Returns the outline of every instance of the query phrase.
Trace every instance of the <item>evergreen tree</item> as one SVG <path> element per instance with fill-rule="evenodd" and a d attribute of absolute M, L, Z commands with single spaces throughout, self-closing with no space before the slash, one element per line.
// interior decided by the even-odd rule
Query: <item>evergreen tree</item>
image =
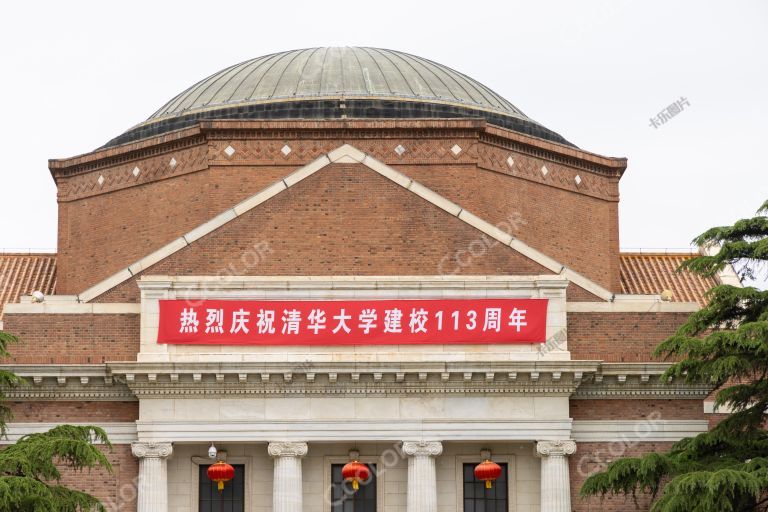
<path fill-rule="evenodd" d="M 68 488 L 60 484 L 62 467 L 77 471 L 101 467 L 111 472 L 112 468 L 106 456 L 94 443 L 101 443 L 111 449 L 106 433 L 98 427 L 84 426 L 60 425 L 44 433 L 25 435 L 14 444 L 0 450 L 0 512 L 73 512 L 102 511 L 106 510 L 98 499 L 86 493 Z M 24 384 L 23 379 L 6 370 L 0 368 L 0 435 L 6 435 L 6 422 L 11 419 L 11 411 L 3 402 L 5 398 L 3 390 Z M 17 340 L 12 335 L 0 331 L 0 359 L 9 357 L 8 346 Z"/>
<path fill-rule="evenodd" d="M 732 412 L 710 431 L 675 443 L 668 453 L 651 453 L 641 457 L 621 458 L 611 463 L 602 471 L 589 477 L 581 488 L 582 496 L 620 494 L 636 496 L 639 492 L 650 493 L 654 498 L 651 510 L 655 512 L 735 512 L 768 510 L 768 433 L 765 428 L 768 408 L 768 290 L 762 291 L 756 288 L 719 285 L 708 291 L 708 305 L 692 315 L 676 333 L 657 347 L 653 355 L 676 360 L 661 378 L 681 378 L 690 383 L 710 383 L 716 391 L 715 405 Z M 741 278 L 753 278 L 762 274 L 768 261 L 768 201 L 753 218 L 741 220 L 730 226 L 709 229 L 692 242 L 700 246 L 720 246 L 717 254 L 693 258 L 682 265 L 681 269 L 711 277 L 730 263 L 738 265 Z"/>

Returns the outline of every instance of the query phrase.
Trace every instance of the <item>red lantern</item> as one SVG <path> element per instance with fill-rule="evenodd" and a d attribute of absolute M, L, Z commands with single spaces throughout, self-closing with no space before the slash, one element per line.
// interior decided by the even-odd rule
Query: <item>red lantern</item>
<path fill-rule="evenodd" d="M 488 458 L 474 468 L 474 474 L 476 479 L 485 481 L 485 488 L 489 490 L 492 486 L 492 482 L 499 478 L 502 472 L 502 468 L 496 463 L 489 459 Z"/>
<path fill-rule="evenodd" d="M 232 466 L 222 461 L 219 461 L 214 464 L 210 465 L 207 471 L 207 474 L 210 480 L 218 484 L 218 491 L 222 492 L 224 488 L 224 483 L 233 479 L 235 475 L 235 470 Z"/>
<path fill-rule="evenodd" d="M 345 465 L 342 469 L 342 477 L 347 481 L 351 481 L 353 489 L 357 492 L 360 482 L 366 482 L 370 477 L 370 471 L 367 465 L 361 463 L 357 460 L 353 460 Z"/>

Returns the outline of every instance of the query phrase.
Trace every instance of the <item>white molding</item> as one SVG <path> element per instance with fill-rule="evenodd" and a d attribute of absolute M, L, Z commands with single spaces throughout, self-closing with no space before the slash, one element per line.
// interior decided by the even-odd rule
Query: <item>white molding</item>
<path fill-rule="evenodd" d="M 141 304 L 137 303 L 82 303 L 50 302 L 46 302 L 40 303 L 5 304 L 4 314 L 140 314 L 141 310 Z"/>
<path fill-rule="evenodd" d="M 571 313 L 625 313 L 629 312 L 648 313 L 692 313 L 698 311 L 700 308 L 699 304 L 692 302 L 669 302 L 642 300 L 631 300 L 626 298 L 621 300 L 612 302 L 566 302 L 566 312 Z"/>
<path fill-rule="evenodd" d="M 708 430 L 708 420 L 676 420 L 647 419 L 643 420 L 573 420 L 572 437 L 577 442 L 673 442 L 688 437 L 692 437 Z"/>
<path fill-rule="evenodd" d="M 275 439 L 304 442 L 356 442 L 377 441 L 399 442 L 405 439 L 415 439 L 449 441 L 527 441 L 571 438 L 571 420 L 527 420 L 402 420 L 395 422 L 388 420 L 351 420 L 233 421 L 146 421 L 140 420 L 136 422 L 139 439 L 143 441 L 164 440 L 171 439 L 175 442 L 195 442 L 208 443 L 215 438 L 219 443 L 242 442 L 269 442 Z"/>
<path fill-rule="evenodd" d="M 716 273 L 715 277 L 719 284 L 732 286 L 742 288 L 743 284 L 739 278 L 732 264 L 726 264 L 724 268 Z M 721 249 L 721 245 L 714 244 L 709 246 L 701 246 L 699 249 L 699 254 L 706 256 L 714 256 L 718 254 Z"/>
<path fill-rule="evenodd" d="M 138 441 L 136 424 L 133 422 L 111 422 L 71 423 L 67 424 L 84 426 L 93 425 L 103 428 L 106 432 L 111 443 L 114 444 L 128 444 Z M 5 444 L 12 444 L 18 441 L 22 436 L 37 433 L 44 433 L 62 423 L 38 422 L 12 422 L 7 424 L 7 438 L 0 438 L 0 445 Z"/>
<path fill-rule="evenodd" d="M 487 275 L 411 275 L 389 276 L 192 276 L 167 276 L 157 275 L 143 276 L 137 282 L 140 289 L 154 291 L 174 290 L 178 298 L 180 293 L 188 292 L 186 296 L 204 298 L 214 293 L 229 290 L 257 294 L 258 291 L 319 291 L 326 292 L 366 290 L 424 291 L 425 293 L 439 296 L 441 291 L 450 290 L 469 290 L 487 292 L 491 296 L 495 290 L 553 290 L 561 292 L 567 288 L 569 281 L 560 276 L 544 274 L 529 276 Z M 530 298 L 531 294 L 520 294 L 520 298 Z M 312 294 L 304 293 L 304 298 L 312 298 Z"/>
<path fill-rule="evenodd" d="M 705 400 L 703 403 L 703 410 L 705 414 L 732 414 L 737 411 L 729 404 L 725 404 L 716 409 L 715 408 L 715 400 Z"/>
<path fill-rule="evenodd" d="M 349 162 L 360 163 L 389 180 L 417 195 L 433 205 L 556 273 L 604 300 L 609 301 L 613 299 L 613 293 L 582 275 L 568 268 L 497 228 L 492 224 L 470 213 L 436 192 L 348 144 L 345 144 L 298 169 L 276 183 L 269 186 L 215 217 L 110 277 L 98 283 L 78 295 L 80 302 L 88 302 L 127 280 L 137 273 L 180 250 L 254 208 L 270 198 L 317 172 L 333 162 Z"/>

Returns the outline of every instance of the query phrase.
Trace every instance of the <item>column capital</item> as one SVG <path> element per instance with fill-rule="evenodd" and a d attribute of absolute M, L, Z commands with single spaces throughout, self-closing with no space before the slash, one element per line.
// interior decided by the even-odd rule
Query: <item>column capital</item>
<path fill-rule="evenodd" d="M 404 441 L 402 447 L 403 453 L 410 457 L 415 457 L 424 456 L 435 457 L 441 455 L 443 448 L 442 443 L 437 441 Z"/>
<path fill-rule="evenodd" d="M 555 441 L 538 441 L 536 445 L 536 451 L 539 456 L 566 456 L 571 455 L 576 452 L 576 443 L 572 440 L 557 440 Z"/>
<path fill-rule="evenodd" d="M 131 447 L 133 455 L 138 458 L 157 458 L 164 459 L 170 456 L 173 451 L 173 445 L 169 442 L 132 442 Z"/>
<path fill-rule="evenodd" d="M 308 445 L 304 442 L 270 442 L 268 446 L 268 452 L 271 457 L 303 457 L 307 455 L 308 451 Z"/>

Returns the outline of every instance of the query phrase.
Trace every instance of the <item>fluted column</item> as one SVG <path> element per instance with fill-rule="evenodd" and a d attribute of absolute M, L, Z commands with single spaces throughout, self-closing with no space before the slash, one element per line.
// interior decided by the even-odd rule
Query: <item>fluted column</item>
<path fill-rule="evenodd" d="M 539 441 L 536 446 L 537 453 L 541 458 L 541 510 L 549 512 L 571 512 L 570 478 L 569 473 L 568 456 L 576 452 L 576 443 L 571 440 L 559 440 L 557 441 Z"/>
<path fill-rule="evenodd" d="M 137 512 L 168 512 L 167 458 L 172 454 L 172 444 L 168 442 L 133 442 L 131 446 L 133 455 L 139 459 L 139 467 L 137 501 Z"/>
<path fill-rule="evenodd" d="M 421 441 L 417 442 L 404 442 L 402 447 L 404 455 L 408 456 L 407 512 L 437 512 L 437 491 L 435 458 L 442 453 L 442 444 L 438 442 L 430 442 Z"/>
<path fill-rule="evenodd" d="M 268 444 L 268 453 L 274 460 L 273 493 L 273 512 L 301 512 L 303 504 L 302 477 L 302 469 L 301 458 L 307 455 L 308 451 L 307 443 L 299 442 L 273 442 Z"/>

